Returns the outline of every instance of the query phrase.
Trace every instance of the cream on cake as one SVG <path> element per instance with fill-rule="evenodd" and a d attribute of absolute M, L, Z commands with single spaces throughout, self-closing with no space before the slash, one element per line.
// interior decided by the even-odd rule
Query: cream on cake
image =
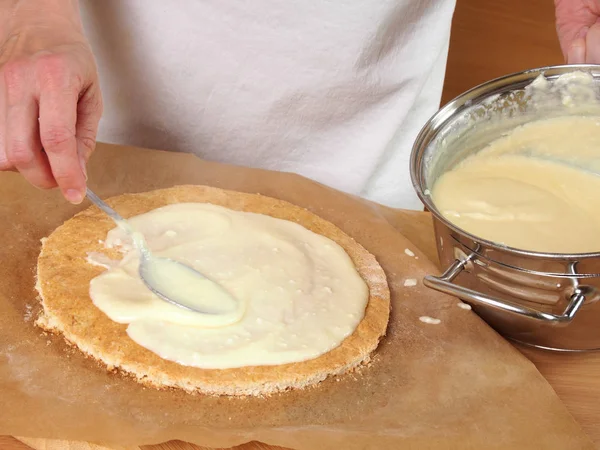
<path fill-rule="evenodd" d="M 299 362 L 319 356 L 335 348 L 356 329 L 363 317 L 368 298 L 368 288 L 343 248 L 330 239 L 312 232 L 298 224 L 261 214 L 237 211 L 205 203 L 182 203 L 165 206 L 129 219 L 133 228 L 142 233 L 154 255 L 172 259 L 194 268 L 229 292 L 238 302 L 238 309 L 223 308 L 222 313 L 206 314 L 188 311 L 163 301 L 145 287 L 138 274 L 139 259 L 137 250 L 131 245 L 127 235 L 120 227 L 111 230 L 104 241 L 107 247 L 120 247 L 126 252 L 122 261 L 91 281 L 90 296 L 95 305 L 114 321 L 128 324 L 127 333 L 134 341 L 165 359 L 194 367 L 218 369 Z M 220 304 L 211 304 L 210 292 L 187 292 L 209 311 L 219 309 Z M 170 284 L 176 286 L 185 280 L 170 279 Z"/>

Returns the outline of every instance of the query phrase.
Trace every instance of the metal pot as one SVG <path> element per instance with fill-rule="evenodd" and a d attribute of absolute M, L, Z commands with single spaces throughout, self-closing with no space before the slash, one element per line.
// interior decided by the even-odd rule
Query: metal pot
<path fill-rule="evenodd" d="M 497 331 L 512 340 L 542 348 L 565 351 L 600 350 L 600 253 L 570 254 L 542 253 L 507 247 L 470 234 L 454 225 L 442 216 L 431 199 L 430 190 L 437 178 L 467 156 L 479 150 L 511 128 L 536 118 L 581 113 L 557 99 L 541 106 L 530 101 L 527 86 L 541 75 L 551 84 L 561 75 L 575 71 L 588 72 L 593 78 L 593 83 L 600 86 L 600 66 L 592 65 L 555 66 L 531 70 L 503 77 L 478 86 L 450 102 L 431 118 L 422 130 L 415 143 L 411 157 L 411 177 L 416 192 L 429 211 L 433 214 L 438 253 L 444 271 L 441 276 L 428 276 L 423 280 L 426 286 L 457 297 L 472 305 L 473 309 Z M 600 109 L 587 108 L 583 113 L 600 114 Z"/>

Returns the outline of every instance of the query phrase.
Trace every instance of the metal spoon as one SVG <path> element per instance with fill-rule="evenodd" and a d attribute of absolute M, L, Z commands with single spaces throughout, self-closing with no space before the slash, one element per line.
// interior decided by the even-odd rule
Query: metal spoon
<path fill-rule="evenodd" d="M 226 290 L 191 267 L 168 258 L 154 256 L 150 251 L 142 234 L 135 231 L 127 221 L 88 188 L 86 192 L 87 198 L 102 210 L 123 230 L 131 236 L 134 246 L 140 253 L 139 274 L 142 281 L 153 293 L 163 300 L 178 307 L 194 312 L 211 315 L 229 315 L 237 310 L 238 302 Z M 198 292 L 203 294 L 198 296 Z"/>

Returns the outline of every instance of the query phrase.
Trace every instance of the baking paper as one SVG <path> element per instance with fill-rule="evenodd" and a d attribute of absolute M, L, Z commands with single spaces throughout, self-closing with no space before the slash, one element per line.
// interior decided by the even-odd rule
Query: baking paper
<path fill-rule="evenodd" d="M 594 447 L 533 365 L 472 312 L 457 307 L 458 300 L 423 287 L 422 276 L 436 271 L 435 266 L 393 226 L 402 214 L 336 191 L 295 175 L 242 168 L 201 161 L 194 156 L 100 144 L 89 166 L 89 186 L 103 197 L 186 184 L 202 184 L 277 197 L 307 208 L 340 227 L 375 255 L 386 272 L 392 293 L 392 312 L 388 331 L 369 366 L 356 373 L 330 379 L 311 389 L 281 393 L 267 398 L 235 398 L 192 395 L 176 390 L 160 390 L 144 387 L 122 375 L 108 372 L 99 364 L 66 345 L 60 337 L 47 334 L 32 325 L 39 307 L 34 288 L 34 275 L 41 239 L 87 204 L 72 207 L 55 192 L 40 191 L 27 185 L 16 173 L 0 173 L 0 434 L 133 445 L 152 444 L 176 439 L 213 447 L 227 447 L 254 440 L 301 450 L 528 448 L 571 450 Z M 431 325 L 418 319 L 424 315 L 442 321 Z M 407 279 L 417 280 L 416 286 L 404 286 Z"/>

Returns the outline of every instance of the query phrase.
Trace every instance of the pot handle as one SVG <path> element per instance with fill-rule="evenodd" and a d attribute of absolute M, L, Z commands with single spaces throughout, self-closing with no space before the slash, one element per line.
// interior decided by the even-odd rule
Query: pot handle
<path fill-rule="evenodd" d="M 585 290 L 580 288 L 576 289 L 563 313 L 559 315 L 544 312 L 513 303 L 498 299 L 486 294 L 481 293 L 458 285 L 452 282 L 462 271 L 471 259 L 472 255 L 463 260 L 457 260 L 439 277 L 430 275 L 426 276 L 423 281 L 426 286 L 444 293 L 454 296 L 471 303 L 490 307 L 499 310 L 554 324 L 566 324 L 572 321 L 576 314 L 583 304 L 585 299 Z"/>

